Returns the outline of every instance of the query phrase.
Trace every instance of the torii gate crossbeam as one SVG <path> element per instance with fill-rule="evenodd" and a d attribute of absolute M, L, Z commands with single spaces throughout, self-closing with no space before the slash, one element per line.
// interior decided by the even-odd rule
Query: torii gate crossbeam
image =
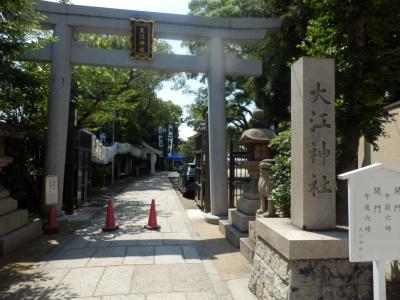
<path fill-rule="evenodd" d="M 52 28 L 57 41 L 37 51 L 26 55 L 27 60 L 51 62 L 51 67 L 48 108 L 48 126 L 45 165 L 45 175 L 57 175 L 60 181 L 59 196 L 59 210 L 62 203 L 63 186 L 71 79 L 71 68 L 73 64 L 97 65 L 126 68 L 143 68 L 170 71 L 198 73 L 207 73 L 208 89 L 208 103 L 209 111 L 208 120 L 209 134 L 210 198 L 211 213 L 207 217 L 207 221 L 217 223 L 220 216 L 226 216 L 228 206 L 226 154 L 225 75 L 258 76 L 262 71 L 261 61 L 236 58 L 224 52 L 224 42 L 240 44 L 263 39 L 266 34 L 279 28 L 280 20 L 276 18 L 214 18 L 124 10 L 63 4 L 44 1 L 37 1 L 35 9 L 48 17 L 41 23 L 48 28 Z M 130 18 L 153 20 L 155 24 L 155 38 L 205 41 L 207 45 L 207 53 L 194 56 L 186 55 L 156 54 L 153 61 L 140 61 L 130 59 L 129 50 L 90 48 L 86 44 L 74 42 L 74 33 L 85 32 L 120 35 L 131 35 Z"/>

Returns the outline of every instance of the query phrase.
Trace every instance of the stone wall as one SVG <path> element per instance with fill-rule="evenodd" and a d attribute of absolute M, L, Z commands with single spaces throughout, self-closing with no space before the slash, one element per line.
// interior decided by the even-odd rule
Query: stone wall
<path fill-rule="evenodd" d="M 249 289 L 256 295 L 258 299 L 298 299 L 310 300 L 315 299 L 347 299 L 352 300 L 357 299 L 364 300 L 373 298 L 372 283 L 372 264 L 368 263 L 351 263 L 346 259 L 288 260 L 268 244 L 265 240 L 258 236 L 252 268 L 252 272 L 249 284 Z"/>

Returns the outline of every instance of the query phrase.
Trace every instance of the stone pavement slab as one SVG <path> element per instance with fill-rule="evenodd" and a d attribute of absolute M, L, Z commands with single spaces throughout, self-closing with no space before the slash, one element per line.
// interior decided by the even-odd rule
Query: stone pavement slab
<path fill-rule="evenodd" d="M 202 264 L 186 264 L 184 265 L 170 265 L 169 269 L 171 274 L 172 282 L 174 291 L 199 292 L 204 292 L 212 290 L 212 286 L 209 278 Z"/>
<path fill-rule="evenodd" d="M 173 292 L 173 288 L 170 274 L 169 270 L 168 265 L 138 265 L 135 270 L 135 272 L 131 289 L 131 294 L 142 293 L 148 294 L 151 293 L 160 293 Z"/>
<path fill-rule="evenodd" d="M 95 248 L 80 248 L 78 249 L 63 249 L 54 256 L 48 262 L 43 268 L 68 268 L 85 267 L 93 255 L 96 250 Z"/>
<path fill-rule="evenodd" d="M 123 262 L 124 265 L 148 264 L 154 264 L 154 246 L 139 246 L 137 247 L 128 247 L 127 250 L 126 255 Z"/>
<path fill-rule="evenodd" d="M 105 247 L 103 248 L 97 248 L 95 253 L 94 254 L 93 258 L 88 262 L 88 266 L 92 267 L 95 266 L 106 266 L 121 265 L 126 251 L 126 247 Z"/>
<path fill-rule="evenodd" d="M 99 280 L 104 272 L 104 268 L 100 267 L 95 268 L 75 268 L 70 270 L 66 276 L 59 285 L 56 291 L 48 298 L 53 299 L 66 299 L 74 297 L 88 297 L 93 295 L 96 288 Z"/>
<path fill-rule="evenodd" d="M 200 258 L 199 254 L 195 246 L 183 246 L 182 248 L 185 261 L 185 262 L 190 264 L 195 263 L 200 263 L 202 262 Z"/>
<path fill-rule="evenodd" d="M 142 294 L 143 295 L 123 295 L 105 296 L 100 299 L 102 300 L 144 300 L 146 299 L 146 295 Z"/>
<path fill-rule="evenodd" d="M 186 300 L 185 293 L 161 293 L 157 294 L 152 294 L 148 295 L 146 300 Z"/>
<path fill-rule="evenodd" d="M 134 273 L 134 268 L 131 266 L 113 266 L 106 269 L 99 283 L 95 292 L 95 296 L 112 295 L 129 294 L 131 285 L 132 278 Z"/>
<path fill-rule="evenodd" d="M 119 230 L 112 232 L 102 232 L 101 228 L 104 224 L 104 217 L 96 217 L 83 227 L 75 231 L 66 242 L 59 246 L 40 261 L 17 282 L 10 284 L 9 289 L 5 291 L 0 291 L 0 297 L 7 295 L 6 299 L 88 299 L 109 300 L 115 299 L 146 300 L 167 299 L 203 300 L 222 300 L 233 299 L 225 282 L 218 270 L 230 269 L 232 264 L 241 263 L 237 249 L 221 246 L 226 240 L 219 234 L 217 226 L 209 229 L 203 220 L 197 219 L 198 213 L 184 210 L 167 177 L 164 174 L 137 180 L 114 198 L 113 205 Z M 155 199 L 159 222 L 161 231 L 144 230 L 147 223 L 151 199 Z M 233 272 L 227 279 L 244 278 L 247 274 Z M 217 269 L 218 264 L 224 267 Z"/>
<path fill-rule="evenodd" d="M 183 257 L 183 253 L 181 247 L 177 246 L 156 246 L 155 249 L 155 263 L 158 264 L 180 264 L 185 263 L 185 261 Z"/>

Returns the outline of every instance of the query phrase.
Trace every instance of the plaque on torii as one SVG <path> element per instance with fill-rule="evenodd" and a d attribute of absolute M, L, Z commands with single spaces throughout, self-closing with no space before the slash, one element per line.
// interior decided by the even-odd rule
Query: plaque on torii
<path fill-rule="evenodd" d="M 135 59 L 146 60 L 152 60 L 153 58 L 154 25 L 154 21 L 140 20 L 132 19 L 130 20 L 131 26 L 131 58 Z"/>

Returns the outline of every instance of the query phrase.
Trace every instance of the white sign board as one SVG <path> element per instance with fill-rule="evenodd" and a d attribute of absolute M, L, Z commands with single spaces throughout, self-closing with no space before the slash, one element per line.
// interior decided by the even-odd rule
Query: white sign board
<path fill-rule="evenodd" d="M 45 178 L 45 201 L 46 205 L 57 205 L 58 203 L 58 177 L 54 175 L 47 175 Z"/>
<path fill-rule="evenodd" d="M 349 260 L 353 262 L 373 261 L 374 295 L 375 300 L 386 300 L 385 260 L 395 260 L 400 259 L 400 169 L 382 164 L 374 164 L 369 166 L 339 175 L 339 179 L 348 179 L 349 223 Z"/>
<path fill-rule="evenodd" d="M 364 178 L 355 178 L 354 186 L 350 189 L 352 193 L 349 208 L 350 232 L 350 247 L 349 252 L 350 261 L 356 262 L 365 261 L 391 260 L 400 259 L 400 178 L 389 178 L 385 177 L 372 179 Z"/>

